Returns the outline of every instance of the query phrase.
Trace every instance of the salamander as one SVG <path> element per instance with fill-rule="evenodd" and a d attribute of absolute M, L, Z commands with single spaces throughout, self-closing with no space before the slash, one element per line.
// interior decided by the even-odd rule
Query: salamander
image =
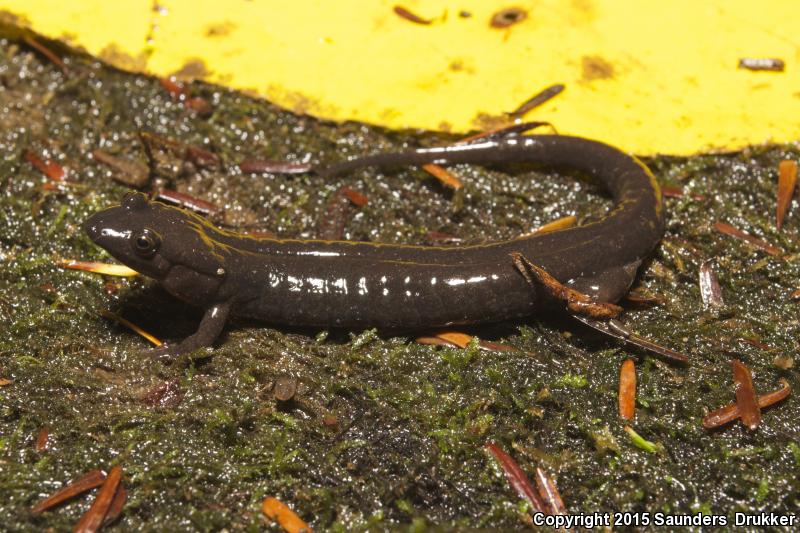
<path fill-rule="evenodd" d="M 596 178 L 609 190 L 615 206 L 599 220 L 563 230 L 468 246 L 426 246 L 362 242 L 250 237 L 221 229 L 197 214 L 148 199 L 143 193 L 127 193 L 120 205 L 92 214 L 83 227 L 93 241 L 124 264 L 159 282 L 170 294 L 206 310 L 197 332 L 178 344 L 160 349 L 161 354 L 177 355 L 213 345 L 232 313 L 277 324 L 331 328 L 405 330 L 502 321 L 530 316 L 546 307 L 548 298 L 544 291 L 531 286 L 512 262 L 510 254 L 522 254 L 559 281 L 602 302 L 617 302 L 628 290 L 643 259 L 650 254 L 663 236 L 664 222 L 661 193 L 654 176 L 640 160 L 606 144 L 584 138 L 560 135 L 530 135 L 475 142 L 468 144 L 371 155 L 335 164 L 319 171 L 328 177 L 364 167 L 391 167 L 404 165 L 529 163 L 574 169 Z"/>

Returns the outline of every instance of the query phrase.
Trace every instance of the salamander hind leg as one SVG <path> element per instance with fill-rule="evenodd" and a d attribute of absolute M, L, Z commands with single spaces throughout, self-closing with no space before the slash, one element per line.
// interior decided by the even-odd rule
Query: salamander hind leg
<path fill-rule="evenodd" d="M 590 279 L 582 278 L 571 286 L 564 285 L 543 269 L 536 265 L 519 252 L 511 252 L 511 256 L 514 266 L 531 286 L 543 288 L 547 294 L 555 300 L 563 302 L 569 311 L 579 315 L 597 319 L 608 319 L 616 317 L 622 312 L 622 308 L 609 301 L 617 301 L 627 289 L 634 278 L 630 275 L 624 289 L 621 293 L 623 279 L 621 269 L 613 275 L 594 277 Z M 603 284 L 607 281 L 613 283 L 614 287 L 607 287 Z M 633 268 L 633 277 L 637 269 Z"/>

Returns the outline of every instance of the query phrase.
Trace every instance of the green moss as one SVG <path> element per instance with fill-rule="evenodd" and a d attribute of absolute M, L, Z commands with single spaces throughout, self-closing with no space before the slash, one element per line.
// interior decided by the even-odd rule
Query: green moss
<path fill-rule="evenodd" d="M 121 464 L 130 496 L 119 530 L 257 530 L 266 524 L 258 504 L 268 494 L 286 501 L 317 529 L 339 531 L 485 527 L 511 530 L 527 526 L 516 495 L 482 449 L 488 441 L 499 442 L 530 475 L 539 464 L 552 468 L 570 511 L 668 509 L 672 512 L 793 511 L 800 497 L 797 399 L 764 410 L 764 427 L 751 434 L 735 424 L 713 434 L 701 429 L 702 415 L 734 400 L 729 360 L 736 356 L 752 368 L 758 391 L 774 390 L 782 376 L 797 390 L 797 374 L 772 366 L 775 354 L 795 354 L 800 326 L 791 293 L 798 288 L 798 213 L 790 212 L 782 232 L 773 229 L 776 167 L 780 159 L 800 157 L 795 145 L 758 147 L 742 153 L 648 160 L 661 182 L 683 185 L 688 195 L 667 201 L 668 233 L 635 287 L 664 299 L 664 305 L 627 311 L 625 321 L 641 335 L 690 354 L 693 366 L 679 369 L 643 355 L 638 362 L 639 398 L 635 430 L 663 446 L 663 453 L 645 454 L 630 446 L 617 415 L 617 381 L 622 360 L 637 353 L 610 343 L 569 321 L 555 317 L 471 329 L 471 333 L 516 347 L 516 352 L 485 352 L 474 343 L 465 350 L 417 345 L 408 337 L 388 337 L 375 332 L 296 331 L 240 320 L 232 322 L 211 356 L 166 366 L 145 356 L 146 343 L 129 331 L 98 316 L 97 311 L 109 308 L 164 339 L 176 340 L 194 331 L 200 313 L 174 300 L 144 279 L 114 280 L 55 267 L 56 259 L 109 260 L 81 232 L 80 225 L 92 212 L 118 201 L 126 189 L 89 156 L 97 147 L 127 158 L 145 160 L 138 132 L 147 131 L 205 147 L 223 159 L 221 168 L 202 169 L 173 155 L 157 175 L 159 183 L 225 206 L 224 222 L 301 238 L 315 236 L 331 193 L 343 184 L 367 194 L 370 204 L 346 220 L 345 238 L 390 242 L 424 242 L 428 230 L 454 233 L 469 242 L 510 237 L 558 217 L 576 213 L 584 221 L 604 212 L 609 203 L 590 184 L 555 172 L 458 167 L 466 187 L 455 195 L 418 170 L 377 173 L 367 170 L 330 182 L 315 176 L 243 176 L 235 164 L 247 157 L 328 161 L 409 145 L 430 145 L 452 140 L 438 134 L 387 131 L 358 124 L 337 125 L 287 113 L 264 102 L 211 86 L 193 85 L 195 93 L 214 102 L 214 115 L 202 120 L 171 99 L 155 80 L 108 70 L 81 56 L 68 56 L 71 78 L 13 43 L 0 48 L 0 302 L 0 377 L 13 381 L 0 389 L 0 513 L 8 530 L 69 529 L 91 502 L 89 496 L 35 518 L 27 511 L 33 503 L 88 470 Z M 65 164 L 75 185 L 64 192 L 43 191 L 44 177 L 21 157 L 28 148 Z M 697 277 L 700 264 L 713 257 L 727 307 L 710 313 L 700 304 Z M 782 247 L 790 255 L 775 258 L 712 230 L 720 219 Z M 290 402 L 276 402 L 271 385 L 283 375 L 298 380 L 297 394 Z M 181 392 L 163 403 L 146 399 L 168 382 Z M 34 442 L 42 426 L 50 429 L 49 450 L 37 452 Z"/>
<path fill-rule="evenodd" d="M 555 386 L 563 386 L 573 388 L 582 388 L 588 386 L 588 381 L 586 377 L 582 375 L 566 374 L 557 379 L 553 384 Z"/>
<path fill-rule="evenodd" d="M 800 468 L 800 446 L 795 442 L 791 442 L 787 445 L 791 451 L 794 458 L 795 463 L 798 468 Z"/>

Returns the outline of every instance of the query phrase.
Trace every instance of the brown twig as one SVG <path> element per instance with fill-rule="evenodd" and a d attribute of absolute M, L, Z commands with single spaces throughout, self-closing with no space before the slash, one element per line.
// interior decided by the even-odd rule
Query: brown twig
<path fill-rule="evenodd" d="M 760 408 L 753 384 L 750 370 L 740 361 L 734 358 L 732 365 L 736 399 L 741 421 L 744 426 L 751 430 L 755 430 L 760 425 L 761 419 Z"/>
<path fill-rule="evenodd" d="M 87 491 L 100 486 L 106 478 L 105 474 L 100 470 L 92 470 L 34 506 L 30 511 L 34 514 L 38 514 L 51 508 L 61 504 Z"/>
<path fill-rule="evenodd" d="M 544 89 L 527 100 L 513 111 L 506 113 L 512 118 L 520 118 L 533 109 L 542 105 L 564 91 L 566 85 L 560 84 L 554 84 Z"/>
<path fill-rule="evenodd" d="M 59 57 L 52 51 L 29 35 L 26 35 L 22 37 L 23 42 L 41 54 L 60 69 L 65 76 L 69 73 L 67 68 L 62 59 Z"/>
<path fill-rule="evenodd" d="M 784 219 L 792 200 L 798 176 L 798 165 L 796 161 L 790 160 L 782 160 L 779 165 L 779 175 L 777 196 L 776 217 L 776 228 L 781 231 Z"/>
<path fill-rule="evenodd" d="M 714 228 L 719 232 L 747 242 L 771 255 L 777 256 L 782 254 L 782 250 L 735 227 L 724 222 L 719 221 L 714 224 Z"/>
<path fill-rule="evenodd" d="M 114 466 L 110 470 L 95 499 L 88 511 L 83 515 L 73 530 L 73 533 L 93 533 L 99 530 L 103 523 L 108 513 L 115 496 L 122 477 L 122 470 L 120 466 Z"/>
<path fill-rule="evenodd" d="M 703 420 L 703 426 L 707 429 L 715 429 L 731 422 L 741 417 L 739 408 L 737 404 L 731 404 L 706 414 Z M 780 379 L 781 389 L 766 394 L 758 397 L 758 404 L 759 408 L 763 409 L 781 401 L 789 396 L 791 392 L 791 387 L 785 379 Z"/>
<path fill-rule="evenodd" d="M 311 527 L 297 515 L 294 511 L 281 501 L 273 497 L 267 497 L 262 504 L 262 512 L 269 518 L 275 521 L 288 533 L 312 533 Z"/>
<path fill-rule="evenodd" d="M 419 16 L 413 13 L 405 7 L 396 4 L 393 8 L 394 13 L 400 17 L 411 22 L 422 25 L 430 25 L 433 19 L 426 19 Z"/>
<path fill-rule="evenodd" d="M 485 447 L 496 459 L 505 473 L 506 479 L 519 496 L 526 499 L 531 505 L 535 512 L 546 512 L 547 507 L 539 494 L 533 487 L 527 476 L 519 466 L 500 446 L 495 443 L 489 443 Z"/>
<path fill-rule="evenodd" d="M 635 417 L 636 387 L 636 373 L 634 361 L 629 358 L 623 362 L 620 372 L 618 400 L 620 417 L 631 422 Z"/>

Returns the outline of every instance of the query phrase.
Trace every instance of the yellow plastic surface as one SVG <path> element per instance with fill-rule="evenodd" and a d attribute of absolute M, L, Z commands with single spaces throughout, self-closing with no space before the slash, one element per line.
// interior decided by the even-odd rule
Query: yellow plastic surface
<path fill-rule="evenodd" d="M 686 154 L 713 149 L 725 150 L 768 141 L 782 142 L 800 139 L 800 71 L 799 2 L 782 0 L 674 0 L 667 2 L 632 0 L 544 0 L 508 2 L 494 0 L 296 1 L 258 0 L 76 0 L 0 0 L 0 9 L 16 15 L 39 33 L 69 41 L 119 67 L 164 76 L 176 73 L 256 93 L 287 108 L 334 120 L 353 119 L 397 128 L 412 127 L 463 132 L 500 125 L 508 120 L 504 115 L 547 86 L 562 82 L 567 90 L 526 115 L 525 119 L 552 122 L 560 132 L 600 139 L 639 154 Z M 785 72 L 755 72 L 737 68 L 742 57 L 781 58 L 786 64 Z M 517 6 L 527 12 L 525 20 L 502 30 L 488 24 L 496 10 Z M 421 17 L 433 19 L 430 25 L 415 24 L 392 11 L 397 3 Z"/>

